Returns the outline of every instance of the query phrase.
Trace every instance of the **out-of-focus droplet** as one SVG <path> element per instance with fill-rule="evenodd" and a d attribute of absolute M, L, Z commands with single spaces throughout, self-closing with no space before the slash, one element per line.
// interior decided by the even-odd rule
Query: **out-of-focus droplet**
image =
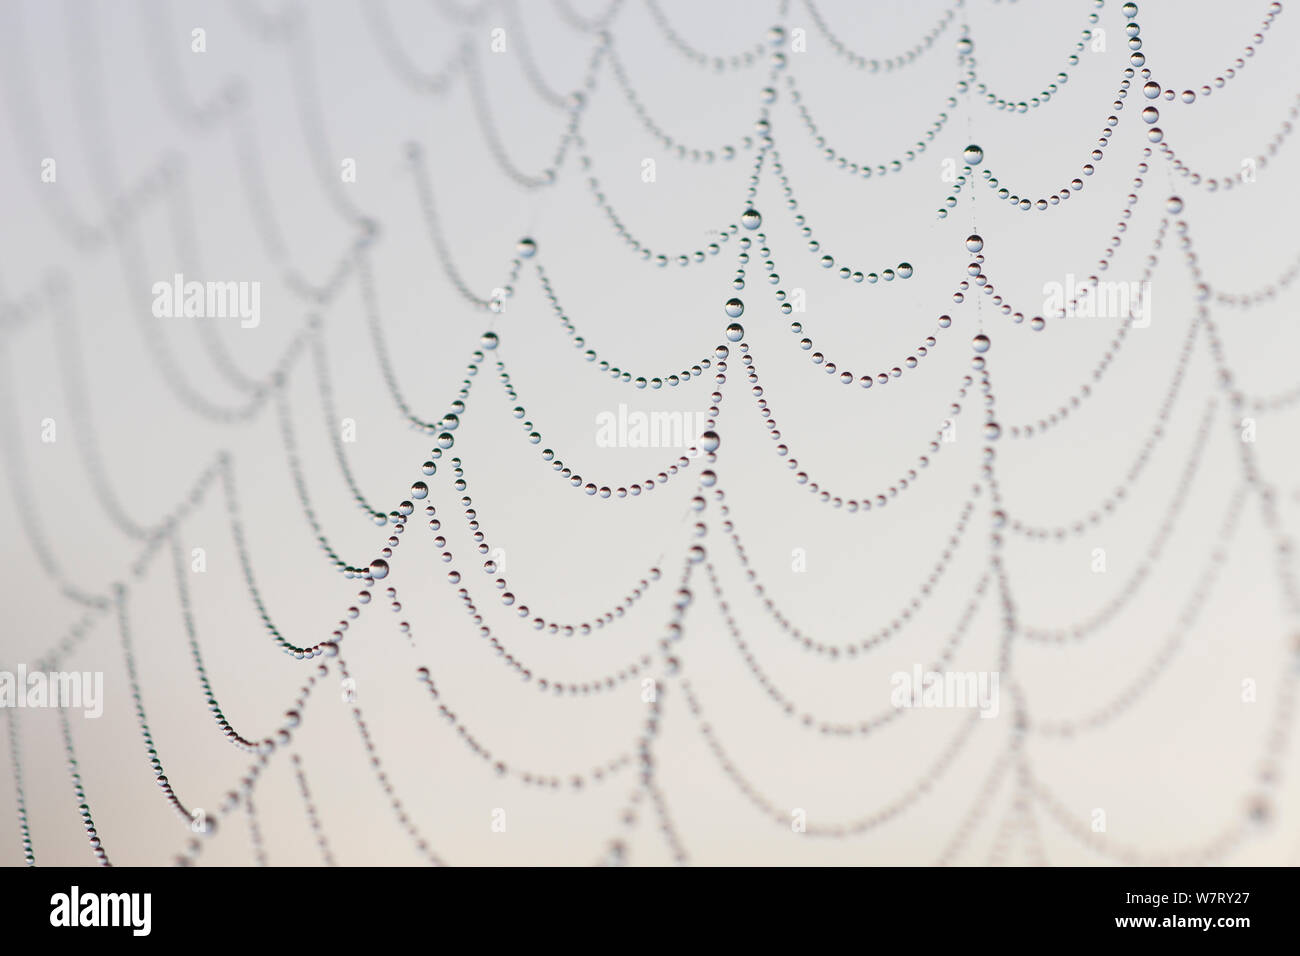
<path fill-rule="evenodd" d="M 1265 795 L 1254 795 L 1248 802 L 1247 813 L 1252 823 L 1258 826 L 1264 826 L 1271 822 L 1273 815 L 1272 804 Z"/>
<path fill-rule="evenodd" d="M 1169 213 L 1174 214 L 1178 214 L 1182 212 L 1183 208 L 1183 200 L 1177 196 L 1170 196 L 1166 201 L 1166 208 Z"/>
<path fill-rule="evenodd" d="M 530 258 L 535 255 L 537 247 L 535 241 L 530 238 L 523 238 L 518 241 L 516 248 L 517 254 L 522 258 Z"/>

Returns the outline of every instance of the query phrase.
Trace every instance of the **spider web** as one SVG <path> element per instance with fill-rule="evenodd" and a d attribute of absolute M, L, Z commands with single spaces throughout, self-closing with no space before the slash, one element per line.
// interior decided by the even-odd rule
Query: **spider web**
<path fill-rule="evenodd" d="M 1064 863 L 1293 862 L 1297 843 L 1289 768 L 1300 627 L 1291 530 L 1300 496 L 1291 441 L 1297 405 L 1288 304 L 1297 270 L 1289 141 L 1300 100 L 1280 4 L 1245 10 L 993 3 L 688 7 L 651 0 L 260 6 L 250 0 L 191 8 L 13 5 L 6 11 L 4 84 L 10 221 L 0 275 L 8 626 L 0 667 L 104 673 L 104 714 L 5 708 L 4 860 L 13 863 Z M 151 289 L 174 277 L 259 283 L 261 319 L 155 317 Z M 895 706 L 890 679 L 913 669 L 999 677 L 996 711 Z"/>

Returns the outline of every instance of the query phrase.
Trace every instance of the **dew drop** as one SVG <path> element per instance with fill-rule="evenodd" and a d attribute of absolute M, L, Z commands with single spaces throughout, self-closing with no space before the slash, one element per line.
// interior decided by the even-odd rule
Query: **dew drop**
<path fill-rule="evenodd" d="M 428 494 L 428 487 L 426 483 L 422 481 L 416 481 L 411 487 L 411 498 L 418 500 L 426 498 Z"/>
<path fill-rule="evenodd" d="M 975 335 L 972 341 L 973 350 L 977 353 L 982 354 L 988 351 L 991 344 L 989 337 L 982 333 Z"/>
<path fill-rule="evenodd" d="M 970 144 L 963 151 L 963 158 L 966 164 L 972 166 L 979 164 L 982 160 L 984 155 L 982 148 L 978 145 Z"/>
<path fill-rule="evenodd" d="M 761 215 L 756 209 L 748 208 L 743 213 L 741 217 L 741 224 L 747 229 L 752 230 L 756 229 L 761 225 L 762 219 Z"/>
<path fill-rule="evenodd" d="M 739 323 L 730 323 L 726 328 L 725 332 L 727 340 L 734 343 L 741 341 L 744 336 L 744 327 Z"/>
<path fill-rule="evenodd" d="M 389 567 L 387 562 L 382 559 L 376 559 L 371 562 L 369 570 L 372 577 L 377 580 L 385 578 L 389 572 Z"/>
<path fill-rule="evenodd" d="M 496 349 L 499 343 L 499 339 L 496 333 L 488 331 L 483 333 L 480 340 L 482 347 L 486 350 L 492 350 Z"/>
<path fill-rule="evenodd" d="M 709 453 L 715 452 L 718 448 L 720 444 L 720 438 L 717 432 L 713 431 L 706 431 L 700 435 L 700 447 L 704 452 Z"/>
<path fill-rule="evenodd" d="M 1155 124 L 1159 119 L 1159 110 L 1154 106 L 1147 106 L 1142 111 L 1141 116 L 1144 122 L 1148 124 Z"/>
<path fill-rule="evenodd" d="M 1248 816 L 1252 823 L 1262 827 L 1272 820 L 1272 805 L 1265 795 L 1256 795 L 1250 799 L 1247 809 Z"/>
<path fill-rule="evenodd" d="M 516 248 L 517 254 L 523 258 L 530 258 L 535 255 L 537 247 L 535 241 L 530 238 L 523 238 L 518 241 Z"/>
<path fill-rule="evenodd" d="M 983 242 L 982 237 L 976 234 L 972 234 L 966 238 L 966 247 L 970 253 L 977 253 L 981 251 L 983 247 Z"/>
<path fill-rule="evenodd" d="M 1183 208 L 1183 200 L 1177 196 L 1170 196 L 1166 201 L 1166 208 L 1169 213 L 1174 214 L 1178 214 L 1182 212 Z"/>
<path fill-rule="evenodd" d="M 732 318 L 738 318 L 744 313 L 744 302 L 738 298 L 732 298 L 725 303 L 724 308 L 727 315 Z"/>

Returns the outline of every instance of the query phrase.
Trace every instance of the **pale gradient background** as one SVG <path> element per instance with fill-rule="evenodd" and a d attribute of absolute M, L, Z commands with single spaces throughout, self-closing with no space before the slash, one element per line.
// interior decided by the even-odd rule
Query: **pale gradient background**
<path fill-rule="evenodd" d="M 6 415 L 30 499 L 7 492 L 0 507 L 5 612 L 0 667 L 36 662 L 82 614 L 38 563 L 19 512 L 26 508 L 69 578 L 92 593 L 126 580 L 144 701 L 168 776 L 187 805 L 215 807 L 249 762 L 216 733 L 191 666 L 167 549 L 131 579 L 140 546 L 113 526 L 98 486 L 146 525 L 173 511 L 220 448 L 233 456 L 249 551 L 272 620 L 296 644 L 326 640 L 357 589 L 318 550 L 291 481 L 272 403 L 246 423 L 214 424 L 184 408 L 145 339 L 165 335 L 190 387 L 220 406 L 247 401 L 215 368 L 192 321 L 153 319 L 149 284 L 173 275 L 262 282 L 261 327 L 217 319 L 215 331 L 249 377 L 264 378 L 316 306 L 289 287 L 254 217 L 277 219 L 291 264 L 313 282 L 328 276 L 356 238 L 349 206 L 382 224 L 371 261 L 395 374 L 417 415 L 439 417 L 488 325 L 543 442 L 592 481 L 621 485 L 665 467 L 674 451 L 597 448 L 595 416 L 619 406 L 683 412 L 707 407 L 710 382 L 639 392 L 588 366 L 553 316 L 527 264 L 502 315 L 474 311 L 447 281 L 422 217 L 404 144 L 421 142 L 456 266 L 479 296 L 502 284 L 518 237 L 530 234 L 569 317 L 604 359 L 649 377 L 687 368 L 720 341 L 737 244 L 691 268 L 643 264 L 615 235 L 570 154 L 552 187 L 524 191 L 494 161 L 461 80 L 440 96 L 412 92 L 374 36 L 366 2 L 311 3 L 293 40 L 265 33 L 285 3 L 5 2 L 1 4 L 0 284 Z M 1001 421 L 1017 423 L 1051 412 L 1083 383 L 1114 333 L 1110 320 L 1015 327 L 981 296 L 953 306 L 973 216 L 998 290 L 1027 313 L 1041 310 L 1043 283 L 1091 273 L 1122 209 L 1145 139 L 1138 80 L 1095 177 L 1062 207 L 1022 214 L 978 182 L 944 221 L 942 163 L 973 140 L 1010 189 L 1037 199 L 1075 177 L 1104 124 L 1127 57 L 1119 2 L 1100 10 L 1107 51 L 1086 53 L 1052 102 L 1019 116 L 962 96 L 945 131 L 903 173 L 862 181 L 824 162 L 781 87 L 770 121 L 797 199 L 825 250 L 866 272 L 911 261 L 913 279 L 858 287 L 817 267 L 768 174 L 756 198 L 784 286 L 807 290 L 806 325 L 820 350 L 857 372 L 893 366 L 950 311 L 955 321 L 920 367 L 884 389 L 846 388 L 807 361 L 754 261 L 742 320 L 779 428 L 815 481 L 852 495 L 894 482 L 928 443 L 970 362 L 970 337 L 984 327 Z M 583 792 L 543 792 L 495 776 L 438 717 L 412 670 L 429 665 L 449 704 L 479 738 L 511 764 L 566 775 L 632 749 L 646 711 L 636 683 L 585 700 L 540 695 L 494 658 L 463 612 L 417 511 L 387 579 L 342 645 L 388 774 L 430 843 L 452 864 L 592 863 L 616 837 L 634 864 L 666 864 L 672 857 L 647 806 L 630 832 L 617 819 L 635 781 L 633 768 Z M 1244 815 L 1276 701 L 1296 663 L 1267 533 L 1250 498 L 1219 582 L 1167 672 L 1117 721 L 1070 741 L 1028 737 L 1028 765 L 1085 831 L 1093 807 L 1107 810 L 1110 844 L 1152 856 L 1200 845 Z M 602 614 L 659 559 L 665 578 L 623 620 L 587 639 L 538 635 L 497 603 L 474 555 L 445 466 L 431 487 L 458 565 L 495 633 L 538 673 L 583 681 L 656 649 L 691 531 L 695 468 L 641 499 L 602 501 L 568 487 L 526 441 L 493 374 L 477 381 L 455 443 L 489 541 L 506 549 L 510 586 L 528 605 L 563 621 Z M 738 361 L 730 363 L 717 470 L 752 563 L 792 621 L 831 644 L 886 624 L 933 566 L 980 467 L 979 410 L 972 394 L 957 434 L 910 492 L 878 514 L 833 512 L 795 484 L 764 435 Z M 701 571 L 679 655 L 720 741 L 763 793 L 823 824 L 867 815 L 917 785 L 965 716 L 917 712 L 865 739 L 829 739 L 801 728 L 768 700 L 732 644 Z M 788 62 L 827 141 L 851 158 L 885 163 L 916 143 L 954 91 L 958 25 L 968 22 L 983 80 L 1010 99 L 1034 96 L 1066 63 L 1091 4 L 971 0 L 930 50 L 903 71 L 868 75 L 836 56 L 797 1 L 779 22 L 808 36 Z M 1006 674 L 1000 718 L 984 721 L 928 795 L 878 829 L 840 842 L 798 835 L 758 813 L 719 769 L 675 685 L 666 689 L 657 779 L 692 863 L 934 864 L 1013 733 Z M 1094 396 L 1061 427 L 1031 441 L 1000 441 L 1000 474 L 1009 511 L 1029 523 L 1070 523 L 1111 493 L 1149 433 L 1194 309 L 1194 293 L 1171 227 L 1155 277 L 1152 326 L 1135 332 Z M 1222 407 L 1202 466 L 1161 560 L 1132 602 L 1102 631 L 1077 647 L 1014 644 L 1012 670 L 1034 719 L 1080 716 L 1116 696 L 1153 660 L 1201 572 L 1242 468 Z M 579 84 L 593 42 L 542 1 L 503 6 L 382 1 L 412 62 L 434 72 L 465 38 L 477 47 L 494 124 L 513 163 L 530 174 L 548 165 L 568 116 L 526 84 L 518 36 L 555 90 Z M 1063 627 L 1105 604 L 1142 562 L 1216 382 L 1202 334 L 1164 438 L 1123 508 L 1086 536 L 1042 543 L 1009 536 L 1003 553 L 1023 624 Z M 760 609 L 711 508 L 706 543 L 752 651 L 793 701 L 829 720 L 859 721 L 888 707 L 889 673 L 932 660 L 988 563 L 987 493 L 950 571 L 911 627 L 862 661 L 834 663 L 799 650 Z M 648 134 L 604 66 L 582 124 L 596 177 L 632 234 L 657 251 L 695 250 L 739 216 L 753 151 L 710 165 L 677 162 Z M 1289 143 L 1255 183 L 1216 195 L 1186 184 L 1156 156 L 1109 278 L 1138 278 L 1170 191 L 1179 191 L 1207 280 L 1227 292 L 1259 288 L 1285 272 L 1297 255 L 1295 145 Z M 85 786 L 104 845 L 116 865 L 169 863 L 190 836 L 150 779 L 114 620 L 103 614 L 65 667 L 106 672 L 106 714 L 72 721 Z M 206 548 L 208 573 L 190 575 L 198 633 L 214 688 L 235 728 L 255 737 L 274 729 L 308 670 L 271 644 L 244 585 L 217 486 L 179 529 L 184 548 Z M 610 31 L 647 113 L 680 142 L 709 149 L 752 135 L 766 65 L 722 74 L 685 61 L 638 0 L 626 0 Z M 295 740 L 334 855 L 342 864 L 420 863 L 379 788 L 332 675 L 309 704 Z M 1160 101 L 1163 130 L 1186 163 L 1220 177 L 1267 145 L 1300 91 L 1297 12 L 1285 10 L 1239 77 L 1192 107 Z M 381 376 L 353 275 L 322 318 L 339 414 L 358 423 L 348 456 L 364 495 L 387 510 L 404 498 L 430 443 L 400 417 Z M 1139 15 L 1148 63 L 1167 86 L 1200 88 L 1242 53 L 1268 4 L 1146 1 Z M 367 563 L 387 538 L 356 509 L 334 461 L 309 361 L 296 364 L 287 386 L 313 506 L 344 559 Z M 22 712 L 20 746 L 37 862 L 89 864 L 54 712 Z M 1214 310 L 1242 387 L 1263 396 L 1296 386 L 1295 289 L 1250 312 Z M 169 154 L 184 168 L 183 203 L 152 202 L 132 225 L 145 263 L 138 281 L 117 244 L 79 250 L 58 225 L 65 214 L 93 222 Z M 942 17 L 941 3 L 823 3 L 820 12 L 849 47 L 884 59 L 910 47 Z M 757 47 L 778 17 L 776 3 L 663 1 L 675 29 L 696 48 L 725 55 Z M 255 797 L 271 864 L 319 864 L 287 754 L 278 753 Z M 1300 860 L 1295 740 L 1290 742 L 1270 827 L 1252 830 L 1226 862 L 1292 864 Z M 1257 454 L 1291 533 L 1300 519 L 1296 408 L 1259 416 Z M 985 864 L 1017 795 L 1012 774 L 996 788 L 956 862 Z M 993 667 L 1001 633 L 992 589 L 951 666 L 968 671 Z M 1053 864 L 1111 863 L 1035 805 L 1040 852 Z M 7 735 L 1 734 L 0 862 L 22 863 Z M 207 865 L 254 861 L 243 813 L 225 821 L 200 858 Z M 59 271 L 70 280 L 73 322 L 62 327 L 48 309 L 17 310 Z M 248 110 L 204 124 L 185 120 L 238 77 L 249 93 Z M 247 193 L 237 167 L 243 141 L 269 182 L 269 207 Z M 1023 827 L 994 862 L 1038 859 Z M 198 265 L 173 232 L 176 217 L 192 217 Z M 58 160 L 57 184 L 38 178 L 45 156 Z M 190 53 L 192 28 L 207 30 L 207 53 Z M 381 599 L 388 584 L 402 595 L 401 618 Z M 507 52 L 488 52 L 493 28 L 506 29 Z M 57 420 L 58 442 L 40 442 L 42 419 Z M 346 157 L 357 160 L 357 183 L 338 181 Z M 1240 702 L 1245 678 L 1258 681 L 1258 703 Z M 506 809 L 507 832 L 490 831 L 492 809 Z M 791 573 L 793 548 L 806 550 L 808 571 Z M 657 181 L 641 182 L 642 159 L 657 160 Z M 93 432 L 103 461 L 85 456 Z M 1089 569 L 1100 546 L 1109 570 Z"/>

